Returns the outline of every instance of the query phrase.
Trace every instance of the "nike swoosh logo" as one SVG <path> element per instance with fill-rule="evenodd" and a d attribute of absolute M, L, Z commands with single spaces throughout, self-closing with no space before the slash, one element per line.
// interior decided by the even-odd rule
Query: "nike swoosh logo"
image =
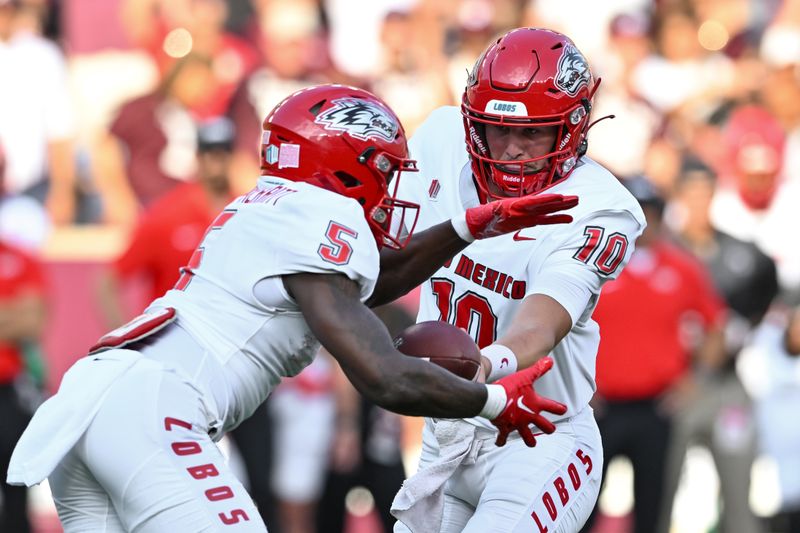
<path fill-rule="evenodd" d="M 536 413 L 526 406 L 523 402 L 523 398 L 519 397 L 517 401 L 517 404 L 518 408 L 522 410 L 532 414 L 536 414 Z"/>
<path fill-rule="evenodd" d="M 518 231 L 514 233 L 512 237 L 514 241 L 532 241 L 537 239 L 535 238 L 522 236 L 520 233 L 521 230 L 518 230 Z"/>

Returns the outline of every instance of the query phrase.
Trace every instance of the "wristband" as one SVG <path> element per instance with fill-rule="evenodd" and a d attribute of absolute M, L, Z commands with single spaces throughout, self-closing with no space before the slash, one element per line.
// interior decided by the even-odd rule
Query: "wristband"
<path fill-rule="evenodd" d="M 517 358 L 511 349 L 501 344 L 492 344 L 481 349 L 481 355 L 491 361 L 491 369 L 490 373 L 486 378 L 487 382 L 493 382 L 501 378 L 511 374 L 517 371 L 518 365 Z"/>
<path fill-rule="evenodd" d="M 503 386 L 490 384 L 491 385 L 485 385 L 487 390 L 487 399 L 485 404 L 478 416 L 479 416 L 492 420 L 499 416 L 506 406 L 507 396 L 506 392 Z"/>
<path fill-rule="evenodd" d="M 466 221 L 466 212 L 462 212 L 462 213 L 456 216 L 451 219 L 451 223 L 455 231 L 462 240 L 469 243 L 475 241 L 475 238 L 469 230 L 468 225 Z"/>

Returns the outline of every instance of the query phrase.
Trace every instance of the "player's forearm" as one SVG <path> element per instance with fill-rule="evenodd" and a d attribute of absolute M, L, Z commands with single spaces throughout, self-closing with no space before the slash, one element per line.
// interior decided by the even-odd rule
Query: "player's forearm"
<path fill-rule="evenodd" d="M 539 360 L 550 354 L 558 341 L 554 333 L 543 328 L 531 327 L 508 334 L 498 339 L 495 343 L 508 347 L 513 353 L 517 360 L 517 369 L 523 369 L 533 365 Z"/>
<path fill-rule="evenodd" d="M 386 409 L 403 415 L 448 418 L 467 418 L 477 416 L 487 402 L 486 386 L 459 378 L 445 370 L 424 360 L 407 357 L 397 352 L 382 358 L 383 362 L 368 377 L 362 372 L 343 366 L 345 372 L 358 391 L 374 403 Z"/>
<path fill-rule="evenodd" d="M 572 327 L 572 319 L 564 307 L 551 297 L 541 294 L 533 294 L 525 298 L 508 330 L 495 341 L 494 345 L 500 345 L 510 350 L 512 354 L 507 354 L 508 359 L 513 359 L 506 368 L 506 372 L 530 367 L 545 356 L 549 355 L 558 343 L 565 337 Z M 484 367 L 493 382 L 498 378 L 497 372 L 492 372 L 492 365 L 483 360 Z M 502 352 L 495 352 L 493 359 L 501 362 Z"/>
<path fill-rule="evenodd" d="M 406 356 L 395 349 L 388 331 L 379 318 L 359 301 L 359 287 L 351 280 L 341 275 L 295 274 L 283 278 L 289 292 L 296 300 L 312 333 L 336 360 L 357 390 L 375 404 L 401 414 L 454 418 L 475 416 L 485 407 L 488 396 L 485 386 L 462 379 L 435 365 L 423 360 Z"/>
<path fill-rule="evenodd" d="M 394 300 L 410 291 L 426 280 L 444 264 L 469 244 L 458 236 L 449 220 L 421 232 L 415 233 L 406 247 L 400 251 L 385 249 L 381 252 L 381 268 L 374 292 L 367 303 L 371 307 L 376 307 Z"/>

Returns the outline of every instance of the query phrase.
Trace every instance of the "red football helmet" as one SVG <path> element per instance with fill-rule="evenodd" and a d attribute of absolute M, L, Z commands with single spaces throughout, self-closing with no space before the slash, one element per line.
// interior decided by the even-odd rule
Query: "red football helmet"
<path fill-rule="evenodd" d="M 482 192 L 489 197 L 520 196 L 538 192 L 568 177 L 587 148 L 586 141 L 592 99 L 599 84 L 594 82 L 587 60 L 568 37 L 553 31 L 535 28 L 520 28 L 507 33 L 489 46 L 476 62 L 469 76 L 462 100 L 466 142 L 471 158 L 472 171 Z M 550 152 L 540 157 L 515 161 L 499 161 L 489 153 L 484 129 L 486 124 L 520 128 L 558 126 L 556 141 Z M 547 159 L 547 164 L 540 170 L 526 172 L 524 164 Z M 519 172 L 508 171 L 509 166 L 519 168 Z"/>
<path fill-rule="evenodd" d="M 383 101 L 363 89 L 335 84 L 328 84 L 303 89 L 290 95 L 274 108 L 264 120 L 260 156 L 262 173 L 300 182 L 306 182 L 356 200 L 362 205 L 364 213 L 379 246 L 401 249 L 407 243 L 416 224 L 419 205 L 395 199 L 401 172 L 416 171 L 416 162 L 408 158 L 407 139 L 398 118 Z M 394 178 L 393 192 L 389 195 L 388 184 Z M 400 235 L 404 227 L 410 228 L 408 235 Z M 393 219 L 397 209 L 401 220 Z"/>

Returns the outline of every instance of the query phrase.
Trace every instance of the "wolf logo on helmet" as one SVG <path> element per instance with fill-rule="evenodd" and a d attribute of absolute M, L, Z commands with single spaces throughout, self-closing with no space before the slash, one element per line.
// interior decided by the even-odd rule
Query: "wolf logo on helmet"
<path fill-rule="evenodd" d="M 558 62 L 558 73 L 555 80 L 555 85 L 562 90 L 571 96 L 576 96 L 581 87 L 588 85 L 590 78 L 590 71 L 587 61 L 577 48 L 571 45 L 567 45 L 564 49 L 563 53 Z"/>
<path fill-rule="evenodd" d="M 361 140 L 366 140 L 378 136 L 388 141 L 393 140 L 398 130 L 398 125 L 386 111 L 374 103 L 352 98 L 341 98 L 333 101 L 333 106 L 318 115 L 315 122 L 324 125 L 326 129 L 343 131 Z"/>
<path fill-rule="evenodd" d="M 585 153 L 591 103 L 599 83 L 594 81 L 588 62 L 572 41 L 564 34 L 541 28 L 518 28 L 507 33 L 489 45 L 471 70 L 462 98 L 462 113 L 473 175 L 480 190 L 487 200 L 537 193 L 568 177 Z M 485 133 L 490 126 L 516 131 L 526 128 L 553 128 L 556 134 L 551 150 L 534 158 L 507 159 L 501 154 L 491 154 Z"/>

